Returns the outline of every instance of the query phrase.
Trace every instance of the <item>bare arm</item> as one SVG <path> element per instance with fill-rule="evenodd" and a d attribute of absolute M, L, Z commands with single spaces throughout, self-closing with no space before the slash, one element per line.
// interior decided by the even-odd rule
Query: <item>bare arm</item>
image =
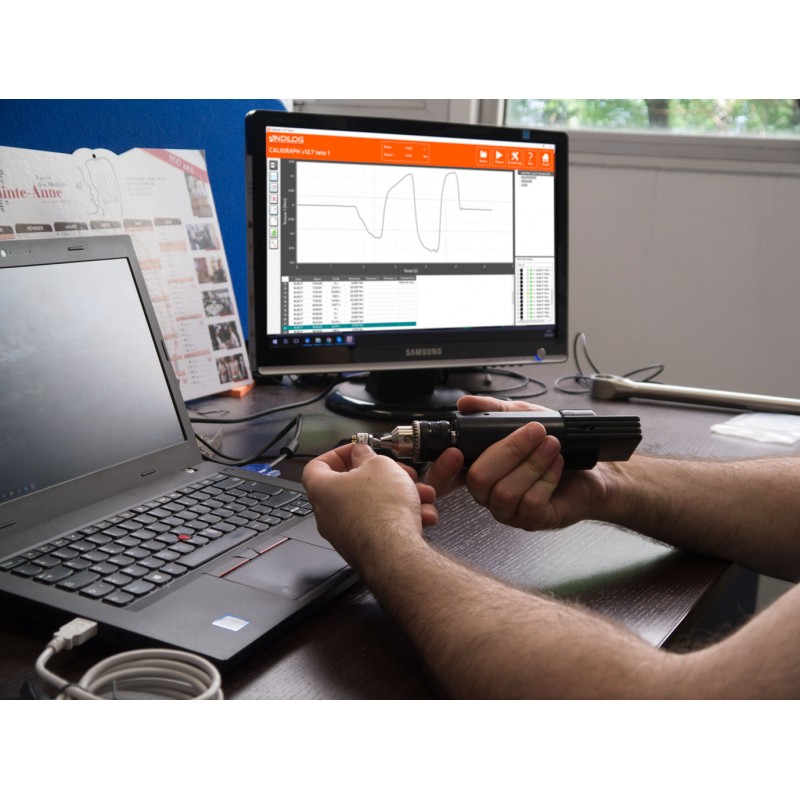
<path fill-rule="evenodd" d="M 479 504 L 485 505 L 499 521 L 529 530 L 562 527 L 584 519 L 594 519 L 624 526 L 678 547 L 729 560 L 773 576 L 792 581 L 800 580 L 800 458 L 765 458 L 733 462 L 684 460 L 635 456 L 629 461 L 602 463 L 590 471 L 563 472 L 557 441 L 545 439 L 535 426 L 528 426 L 488 449 L 467 473 L 467 486 Z M 450 454 L 432 467 L 428 478 L 441 494 L 455 479 L 458 461 Z M 461 409 L 470 411 L 525 407 L 496 400 L 465 397 Z"/>
<path fill-rule="evenodd" d="M 736 462 L 675 460 L 639 457 L 626 464 L 604 464 L 616 488 L 607 505 L 597 513 L 597 518 L 616 523 L 682 548 L 732 561 L 764 574 L 795 582 L 800 578 L 800 458 L 763 458 Z"/>
<path fill-rule="evenodd" d="M 459 697 L 528 697 L 545 698 L 632 697 L 796 697 L 800 691 L 800 664 L 796 644 L 800 629 L 800 590 L 792 591 L 730 639 L 696 654 L 682 655 L 654 649 L 618 625 L 577 606 L 517 590 L 459 564 L 430 547 L 422 535 L 423 524 L 436 521 L 429 505 L 432 496 L 417 488 L 397 464 L 362 447 L 339 449 L 308 464 L 304 477 L 322 532 L 357 570 L 383 606 L 406 631 L 447 693 Z"/>

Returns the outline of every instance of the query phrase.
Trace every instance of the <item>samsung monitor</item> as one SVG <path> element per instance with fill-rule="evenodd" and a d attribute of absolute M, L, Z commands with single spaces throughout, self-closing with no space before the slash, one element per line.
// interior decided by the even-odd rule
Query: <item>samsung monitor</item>
<path fill-rule="evenodd" d="M 434 416 L 453 407 L 461 391 L 452 376 L 466 369 L 567 359 L 567 137 L 565 133 L 504 127 L 256 110 L 245 117 L 248 201 L 249 350 L 254 376 L 318 374 L 353 375 L 327 398 L 329 407 L 348 415 L 399 418 Z"/>

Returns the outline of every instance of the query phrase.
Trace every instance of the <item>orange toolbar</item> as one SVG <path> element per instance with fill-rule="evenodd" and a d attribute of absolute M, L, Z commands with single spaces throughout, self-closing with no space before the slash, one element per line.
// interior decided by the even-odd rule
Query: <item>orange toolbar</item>
<path fill-rule="evenodd" d="M 514 170 L 518 169 L 551 172 L 555 171 L 555 150 L 529 145 L 503 145 L 452 142 L 388 139 L 364 137 L 335 136 L 305 132 L 297 133 L 268 130 L 266 137 L 267 157 L 304 160 L 448 167 L 504 169 Z"/>

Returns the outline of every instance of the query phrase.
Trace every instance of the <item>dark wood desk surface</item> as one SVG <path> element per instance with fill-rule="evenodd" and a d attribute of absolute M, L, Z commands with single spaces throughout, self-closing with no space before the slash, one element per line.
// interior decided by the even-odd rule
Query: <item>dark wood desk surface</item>
<path fill-rule="evenodd" d="M 617 620 L 657 647 L 675 639 L 711 602 L 737 571 L 729 564 L 684 553 L 612 526 L 585 522 L 561 531 L 526 533 L 497 523 L 463 491 L 441 500 L 441 523 L 427 532 L 435 546 L 513 584 L 574 599 Z M 320 610 L 223 677 L 226 697 L 240 699 L 275 698 L 360 698 L 369 699 L 434 698 L 440 696 L 410 644 L 361 583 Z M 775 453 L 800 453 L 800 446 L 767 445 L 712 433 L 709 426 L 731 418 L 738 412 L 635 401 L 620 403 L 594 401 L 587 396 L 566 394 L 552 390 L 533 401 L 552 408 L 592 408 L 596 413 L 640 415 L 644 437 L 638 452 L 707 458 L 749 457 Z M 53 631 L 52 625 L 37 623 L 0 605 L 0 698 L 16 698 L 25 679 L 34 679 L 34 663 Z M 299 410 L 305 415 L 301 453 L 320 453 L 359 430 L 381 431 L 392 427 L 329 414 L 321 402 Z M 211 398 L 193 406 L 192 412 L 222 410 L 235 417 L 315 394 L 313 389 L 258 387 L 243 399 Z M 223 431 L 223 450 L 238 455 L 250 452 L 269 439 L 296 411 L 290 411 L 243 425 L 198 425 L 199 432 Z M 76 650 L 59 656 L 56 665 L 61 674 L 75 679 L 109 651 L 104 642 L 92 641 Z M 570 372 L 566 365 L 541 365 L 528 372 L 551 386 L 554 379 Z M 298 480 L 305 460 L 298 459 L 281 464 L 284 477 Z"/>

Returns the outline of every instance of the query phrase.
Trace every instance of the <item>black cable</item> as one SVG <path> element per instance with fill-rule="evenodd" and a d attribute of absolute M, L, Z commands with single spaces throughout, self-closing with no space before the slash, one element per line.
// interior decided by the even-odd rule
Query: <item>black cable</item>
<path fill-rule="evenodd" d="M 190 422 L 194 424 L 240 424 L 263 418 L 270 415 L 311 404 L 323 399 L 335 386 L 351 377 L 337 374 L 335 378 L 328 383 L 324 390 L 313 397 L 308 399 L 270 408 L 247 416 L 234 418 L 230 417 L 213 419 L 190 417 Z M 218 462 L 214 459 L 204 456 L 208 460 L 228 466 L 242 466 L 253 462 L 260 458 L 284 435 L 294 426 L 298 427 L 298 438 L 302 423 L 302 415 L 298 415 L 271 439 L 269 443 L 248 457 L 241 459 L 227 455 L 214 447 L 202 436 L 195 431 L 194 436 L 208 451 L 225 460 L 224 462 Z M 198 412 L 209 415 L 213 413 L 228 414 L 227 408 L 206 412 Z M 282 455 L 278 460 L 283 460 L 290 456 Z"/>
<path fill-rule="evenodd" d="M 564 393 L 573 394 L 586 394 L 591 391 L 592 375 L 605 374 L 598 369 L 589 355 L 586 337 L 583 332 L 577 332 L 573 342 L 573 351 L 577 370 L 574 374 L 557 378 L 554 382 L 555 389 Z M 652 382 L 665 368 L 663 364 L 655 364 L 639 368 L 622 375 L 622 377 L 631 378 L 643 373 L 647 376 L 642 378 L 642 382 Z M 592 371 L 591 375 L 586 373 L 581 365 L 578 344 L 581 343 L 584 357 Z M 562 382 L 571 381 L 579 388 L 568 388 Z"/>
<path fill-rule="evenodd" d="M 235 424 L 247 422 L 277 413 L 308 405 L 316 402 L 327 396 L 337 384 L 350 379 L 350 376 L 337 375 L 326 387 L 322 392 L 312 398 L 280 406 L 273 407 L 247 416 L 234 418 L 228 417 L 214 420 L 192 417 L 190 417 L 190 422 L 194 424 Z M 227 410 L 217 410 L 219 411 L 199 412 L 204 414 L 219 413 L 227 413 Z"/>
<path fill-rule="evenodd" d="M 523 399 L 528 399 L 541 396 L 547 393 L 548 389 L 545 383 L 537 379 L 528 377 L 522 373 L 496 367 L 485 367 L 478 370 L 488 376 L 495 375 L 500 375 L 518 379 L 518 383 L 500 390 L 482 390 L 479 394 L 497 397 L 508 400 Z M 540 390 L 532 393 L 524 394 L 509 394 L 525 387 L 531 384 L 535 384 L 540 387 Z"/>
<path fill-rule="evenodd" d="M 246 458 L 237 458 L 224 453 L 214 447 L 196 432 L 195 435 L 199 442 L 210 451 L 221 458 L 226 459 L 226 462 L 218 462 L 214 459 L 206 459 L 229 466 L 243 466 L 259 459 L 278 441 L 288 433 L 293 427 L 297 429 L 296 438 L 299 438 L 299 433 L 302 428 L 302 415 L 297 415 L 286 424 L 268 443 Z"/>
<path fill-rule="evenodd" d="M 274 467 L 283 460 L 294 457 L 299 446 L 299 441 L 302 431 L 302 415 L 298 415 L 294 434 L 290 440 L 281 447 L 279 455 L 274 458 L 269 458 L 270 465 Z"/>

